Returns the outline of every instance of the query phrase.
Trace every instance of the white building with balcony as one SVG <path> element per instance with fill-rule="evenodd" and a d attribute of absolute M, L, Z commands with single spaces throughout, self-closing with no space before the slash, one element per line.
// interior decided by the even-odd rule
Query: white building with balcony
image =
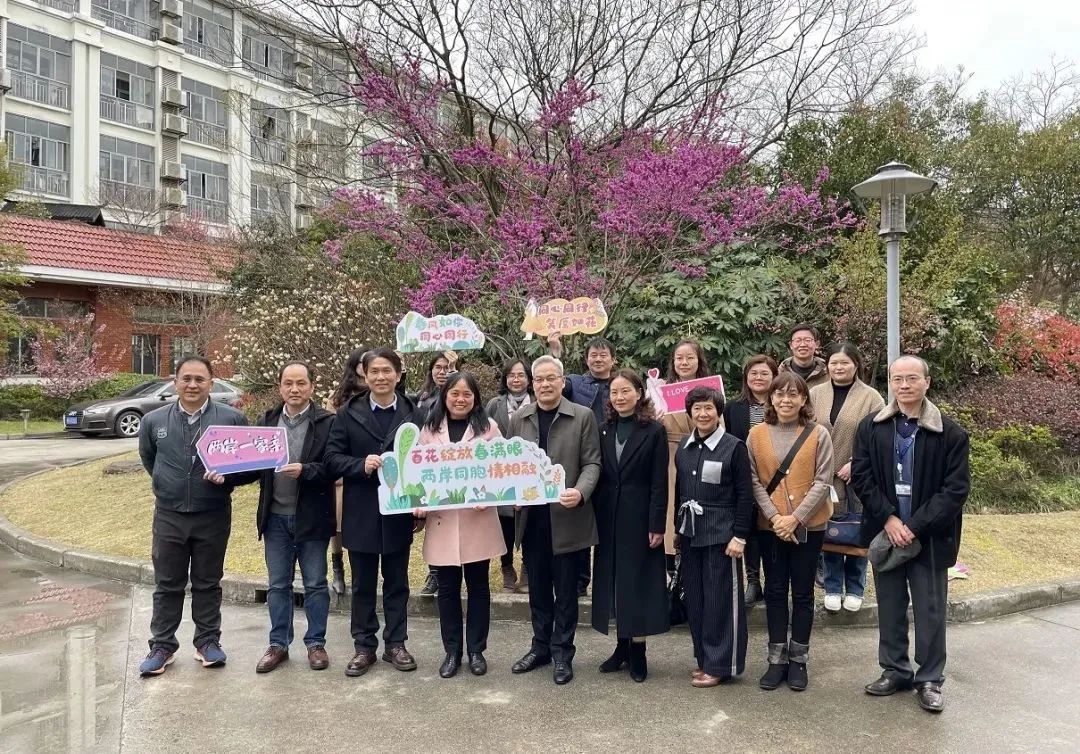
<path fill-rule="evenodd" d="M 104 205 L 105 218 L 115 225 L 156 227 L 187 217 L 204 223 L 212 231 L 269 219 L 303 229 L 310 221 L 310 212 L 335 185 L 351 179 L 381 180 L 381 166 L 358 156 L 365 145 L 381 135 L 360 117 L 359 108 L 341 104 L 349 83 L 345 58 L 273 19 L 236 3 L 209 0 L 0 0 L 0 123 L 11 163 L 21 171 L 23 185 L 18 197 L 57 203 Z"/>

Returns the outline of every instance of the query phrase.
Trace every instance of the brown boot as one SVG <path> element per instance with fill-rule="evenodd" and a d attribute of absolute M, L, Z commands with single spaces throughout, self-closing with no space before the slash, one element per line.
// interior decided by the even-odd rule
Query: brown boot
<path fill-rule="evenodd" d="M 501 568 L 504 590 L 509 591 L 514 591 L 518 577 L 516 572 L 512 564 L 506 565 Z"/>
<path fill-rule="evenodd" d="M 270 645 L 258 663 L 256 669 L 256 673 L 267 673 L 272 671 L 278 667 L 281 663 L 288 660 L 288 649 L 275 645 Z"/>

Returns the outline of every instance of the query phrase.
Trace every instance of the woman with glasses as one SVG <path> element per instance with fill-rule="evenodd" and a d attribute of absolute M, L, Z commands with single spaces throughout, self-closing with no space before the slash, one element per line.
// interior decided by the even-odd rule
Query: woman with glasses
<path fill-rule="evenodd" d="M 786 680 L 791 690 L 802 691 L 808 686 L 807 662 L 814 607 L 814 576 L 832 506 L 829 486 L 834 474 L 832 440 L 826 428 L 814 422 L 806 382 L 793 372 L 782 372 L 771 383 L 764 421 L 749 432 L 748 441 L 754 497 L 758 507 L 758 539 L 765 572 L 765 596 L 768 633 L 768 669 L 758 683 L 762 689 L 773 690 Z"/>
<path fill-rule="evenodd" d="M 832 485 L 835 492 L 834 517 L 850 512 L 861 513 L 861 505 L 849 487 L 854 440 L 859 423 L 868 415 L 875 414 L 884 407 L 884 401 L 879 393 L 861 381 L 862 360 L 858 349 L 848 341 L 831 345 L 825 358 L 831 381 L 811 388 L 810 395 L 813 409 L 818 421 L 829 430 L 834 450 L 834 474 Z M 856 613 L 862 606 L 868 559 L 858 555 L 827 551 L 823 553 L 825 594 L 824 605 L 829 612 L 838 612 L 841 608 Z"/>

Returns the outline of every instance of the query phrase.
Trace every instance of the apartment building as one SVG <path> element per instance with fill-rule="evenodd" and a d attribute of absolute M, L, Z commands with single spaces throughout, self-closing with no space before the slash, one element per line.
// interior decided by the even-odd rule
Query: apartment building
<path fill-rule="evenodd" d="M 309 225 L 312 211 L 339 183 L 352 179 L 378 180 L 382 166 L 361 154 L 365 143 L 379 136 L 348 101 L 349 75 L 344 57 L 273 18 L 235 3 L 210 0 L 0 0 L 0 122 L 11 162 L 22 172 L 22 196 L 57 204 L 100 205 L 110 227 L 158 227 L 190 218 L 205 224 L 212 235 L 228 228 L 271 219 L 301 230 Z"/>

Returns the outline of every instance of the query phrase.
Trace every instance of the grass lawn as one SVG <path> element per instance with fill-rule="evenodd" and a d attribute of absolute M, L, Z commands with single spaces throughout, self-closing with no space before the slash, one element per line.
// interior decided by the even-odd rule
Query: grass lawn
<path fill-rule="evenodd" d="M 12 486 L 0 498 L 0 512 L 12 521 L 39 536 L 64 542 L 74 547 L 150 560 L 152 518 L 154 505 L 149 478 L 143 473 L 108 475 L 103 473 L 105 466 L 116 461 L 138 459 L 136 452 L 40 475 Z M 237 490 L 233 497 L 233 523 L 224 570 L 237 574 L 264 577 L 266 572 L 262 544 L 257 538 L 255 519 L 258 485 L 248 485 Z M 410 581 L 416 590 L 423 584 L 428 570 L 420 555 L 422 533 L 414 543 L 415 554 L 410 560 Z M 502 580 L 497 558 L 492 561 L 491 582 L 493 589 L 502 590 Z M 514 564 L 520 569 L 519 553 Z"/>
<path fill-rule="evenodd" d="M 0 500 L 0 511 L 15 523 L 41 536 L 62 541 L 76 547 L 149 560 L 153 502 L 148 478 L 144 474 L 104 475 L 103 468 L 115 460 L 137 458 L 135 452 L 122 456 L 44 474 L 10 487 Z M 970 567 L 970 578 L 951 582 L 950 591 L 957 594 L 985 591 L 1005 586 L 1080 576 L 1080 560 L 1076 556 L 1076 542 L 1080 537 L 1080 510 L 1060 514 L 966 515 L 960 561 Z M 254 519 L 257 502 L 255 485 L 239 489 L 234 496 L 234 522 L 226 560 L 226 571 L 259 577 L 265 574 L 261 543 L 257 541 Z M 410 563 L 411 582 L 416 589 L 422 584 L 427 570 L 419 554 L 421 535 L 414 546 L 418 550 Z M 492 587 L 502 589 L 497 559 L 492 564 Z"/>
<path fill-rule="evenodd" d="M 54 432 L 58 432 L 63 430 L 63 426 L 60 419 L 47 421 L 39 420 L 32 420 L 28 422 L 27 430 L 30 434 Z M 14 420 L 0 420 L 0 439 L 8 438 L 13 439 L 24 436 L 24 426 L 21 419 Z"/>

